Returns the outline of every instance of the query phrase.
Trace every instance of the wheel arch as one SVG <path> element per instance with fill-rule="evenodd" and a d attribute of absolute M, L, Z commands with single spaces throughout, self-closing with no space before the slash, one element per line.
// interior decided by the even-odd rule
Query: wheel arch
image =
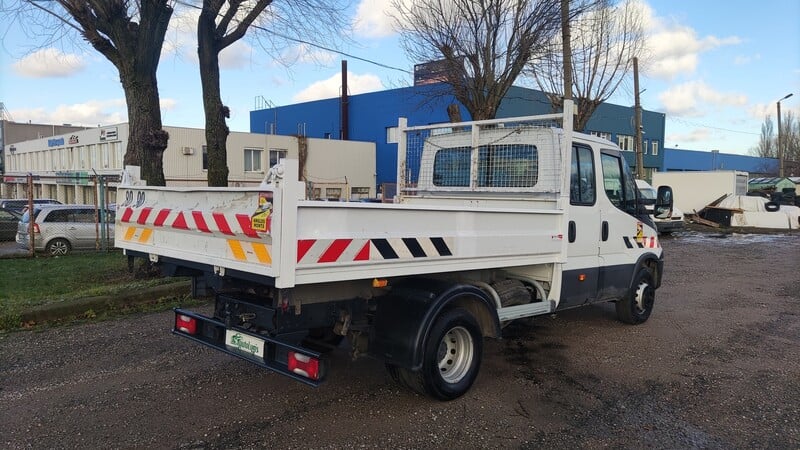
<path fill-rule="evenodd" d="M 474 316 L 484 337 L 499 337 L 501 328 L 494 303 L 485 292 L 475 286 L 438 280 L 420 279 L 409 279 L 394 287 L 391 294 L 380 298 L 376 312 L 373 329 L 370 335 L 369 354 L 384 361 L 388 364 L 415 370 L 419 369 L 422 365 L 424 349 L 434 322 L 444 311 L 454 308 L 462 308 Z"/>
<path fill-rule="evenodd" d="M 632 285 L 640 269 L 647 268 L 651 273 L 655 284 L 654 288 L 659 288 L 662 280 L 664 260 L 663 257 L 663 252 L 661 256 L 651 253 L 647 253 L 640 256 L 637 261 L 631 274 L 629 285 Z"/>

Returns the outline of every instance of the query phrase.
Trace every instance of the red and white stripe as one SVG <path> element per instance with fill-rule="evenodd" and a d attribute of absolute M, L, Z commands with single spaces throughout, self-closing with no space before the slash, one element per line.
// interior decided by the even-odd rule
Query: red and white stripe
<path fill-rule="evenodd" d="M 250 215 L 244 214 L 226 214 L 218 212 L 174 210 L 165 208 L 157 209 L 147 207 L 137 209 L 126 207 L 119 221 L 126 223 L 157 227 L 164 227 L 189 231 L 194 230 L 205 233 L 216 233 L 229 236 L 243 235 L 252 238 L 260 239 L 259 233 L 252 228 Z"/>

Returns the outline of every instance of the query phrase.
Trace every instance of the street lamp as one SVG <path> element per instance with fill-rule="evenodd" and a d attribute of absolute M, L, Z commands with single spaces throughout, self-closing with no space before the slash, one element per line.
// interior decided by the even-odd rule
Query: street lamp
<path fill-rule="evenodd" d="M 783 151 L 781 135 L 781 116 L 780 105 L 781 101 L 785 100 L 793 96 L 793 93 L 790 93 L 777 101 L 777 119 L 778 129 L 777 144 L 778 148 L 777 150 L 779 162 L 779 177 L 784 178 L 784 168 Z"/>

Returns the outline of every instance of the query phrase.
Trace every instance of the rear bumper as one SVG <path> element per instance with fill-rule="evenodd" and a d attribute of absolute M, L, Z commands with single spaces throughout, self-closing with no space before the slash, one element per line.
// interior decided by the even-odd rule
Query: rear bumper
<path fill-rule="evenodd" d="M 185 338 L 247 361 L 261 367 L 286 376 L 312 386 L 317 386 L 324 381 L 325 370 L 321 371 L 321 375 L 318 380 L 313 380 L 297 374 L 289 370 L 288 363 L 288 352 L 293 351 L 320 360 L 320 364 L 325 363 L 320 353 L 282 341 L 278 339 L 237 328 L 227 328 L 222 321 L 182 309 L 176 307 L 174 311 L 176 316 L 181 315 L 191 317 L 197 321 L 196 333 L 192 334 L 173 328 L 172 333 Z M 226 330 L 233 330 L 241 334 L 264 341 L 265 345 L 263 358 L 246 352 L 237 351 L 236 348 L 225 346 Z"/>

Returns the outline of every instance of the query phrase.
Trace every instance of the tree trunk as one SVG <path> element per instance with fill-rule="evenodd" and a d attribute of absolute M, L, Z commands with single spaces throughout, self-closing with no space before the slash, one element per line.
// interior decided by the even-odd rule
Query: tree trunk
<path fill-rule="evenodd" d="M 124 164 L 139 166 L 141 170 L 141 178 L 152 186 L 165 186 L 165 181 L 163 166 L 163 155 L 168 143 L 169 135 L 163 128 L 161 117 L 159 97 L 156 75 L 156 65 L 150 70 L 137 70 L 134 64 L 119 67 L 121 81 L 126 97 L 128 114 L 129 130 L 127 148 L 124 158 Z"/>
<path fill-rule="evenodd" d="M 216 37 L 214 15 L 208 14 L 204 11 L 198 21 L 198 51 L 205 117 L 205 130 L 208 159 L 208 186 L 224 187 L 228 185 L 227 149 L 226 145 L 229 129 L 226 124 L 226 119 L 229 115 L 229 109 L 222 104 L 220 92 L 220 75 L 218 59 L 220 43 Z"/>

